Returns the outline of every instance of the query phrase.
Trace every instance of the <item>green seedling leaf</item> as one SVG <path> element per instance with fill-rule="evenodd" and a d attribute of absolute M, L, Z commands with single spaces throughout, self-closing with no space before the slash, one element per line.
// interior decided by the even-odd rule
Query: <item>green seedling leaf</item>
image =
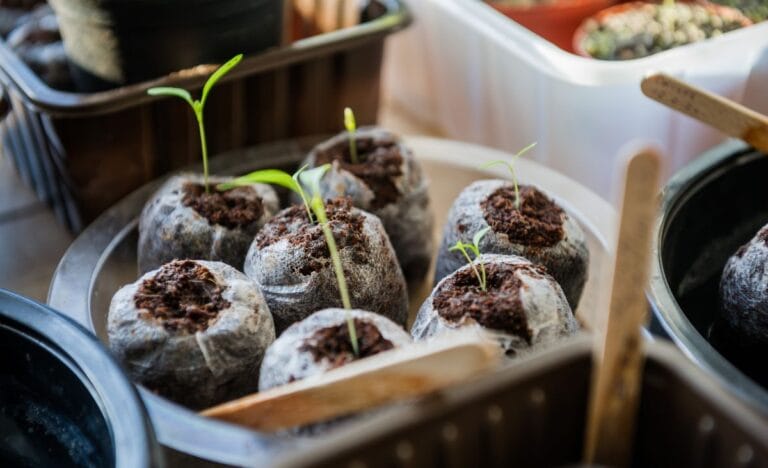
<path fill-rule="evenodd" d="M 308 164 L 301 167 L 293 174 L 292 178 L 296 186 L 296 190 L 303 202 L 307 211 L 310 223 L 314 223 L 312 211 L 309 203 L 309 199 L 305 192 L 303 188 L 300 180 L 302 173 L 304 173 L 308 166 Z"/>
<path fill-rule="evenodd" d="M 479 262 L 480 269 L 478 270 L 476 264 L 481 255 L 479 244 L 482 239 L 490 229 L 489 226 L 474 234 L 472 243 L 466 243 L 459 240 L 456 244 L 450 247 L 448 251 L 460 251 L 471 267 L 477 278 L 482 291 L 487 291 L 487 277 L 483 262 Z M 469 252 L 470 252 L 475 256 L 474 260 L 470 257 Z"/>
<path fill-rule="evenodd" d="M 308 189 L 313 198 L 316 196 L 319 198 L 321 197 L 320 182 L 325 174 L 330 168 L 332 164 L 324 164 L 324 165 L 308 170 L 300 171 L 298 178 L 301 184 Z"/>
<path fill-rule="evenodd" d="M 325 208 L 320 193 L 319 186 L 319 182 L 323 175 L 331 165 L 327 164 L 317 168 L 307 171 L 301 173 L 299 177 L 305 185 L 309 186 L 312 196 L 310 203 L 311 208 L 315 215 L 321 227 L 329 250 L 341 297 L 342 303 L 346 311 L 346 319 L 352 347 L 356 356 L 359 356 L 359 348 L 356 330 L 350 312 L 352 306 L 340 256 L 336 242 L 329 224 Z"/>
<path fill-rule="evenodd" d="M 497 165 L 505 165 L 510 172 L 515 192 L 515 207 L 519 212 L 521 204 L 519 193 L 519 186 L 514 164 L 518 158 L 536 146 L 537 142 L 534 142 L 524 148 L 514 155 L 513 156 L 511 162 L 500 160 L 492 161 L 481 166 L 481 168 L 488 168 Z"/>
<path fill-rule="evenodd" d="M 353 164 L 358 164 L 357 150 L 356 145 L 356 131 L 357 127 L 355 117 L 353 111 L 348 106 L 344 111 L 344 124 L 349 136 L 350 155 L 350 159 Z"/>
<path fill-rule="evenodd" d="M 154 96 L 162 95 L 169 96 L 174 96 L 184 100 L 189 104 L 195 115 L 199 130 L 203 163 L 204 183 L 206 193 L 210 193 L 209 185 L 208 154 L 207 143 L 204 122 L 204 107 L 209 93 L 218 80 L 242 60 L 242 54 L 234 57 L 215 71 L 209 78 L 204 86 L 201 100 L 193 100 L 190 93 L 185 89 L 169 87 L 157 87 L 148 89 L 147 94 Z"/>
<path fill-rule="evenodd" d="M 267 169 L 263 170 L 255 171 L 225 183 L 219 184 L 217 188 L 223 191 L 232 189 L 237 187 L 250 185 L 256 183 L 262 183 L 276 185 L 286 188 L 298 193 L 298 185 L 291 175 L 284 171 L 276 169 Z"/>
<path fill-rule="evenodd" d="M 194 107 L 193 100 L 190 94 L 187 90 L 179 88 L 169 87 L 154 87 L 156 88 L 151 88 L 147 91 L 149 95 L 156 96 L 164 95 L 165 96 L 173 96 L 178 97 L 184 100 Z"/>
<path fill-rule="evenodd" d="M 300 179 L 308 166 L 309 165 L 305 165 L 300 168 L 292 175 L 284 171 L 276 169 L 268 169 L 255 171 L 224 183 L 218 184 L 217 189 L 221 191 L 230 190 L 237 187 L 250 185 L 256 183 L 263 183 L 280 186 L 288 189 L 299 195 L 305 207 L 310 223 L 315 223 L 310 203 L 310 200 L 302 186 Z M 327 167 L 321 165 L 323 175 L 331 165 L 326 165 Z M 319 179 L 316 184 L 319 186 Z"/>
<path fill-rule="evenodd" d="M 243 58 L 243 54 L 238 54 L 222 65 L 211 75 L 204 86 L 201 99 L 201 107 L 205 105 L 209 93 L 218 81 L 232 69 L 241 62 Z"/>
<path fill-rule="evenodd" d="M 477 251 L 479 252 L 479 244 L 483 238 L 491 228 L 489 226 L 477 232 L 473 237 L 473 243 Z"/>

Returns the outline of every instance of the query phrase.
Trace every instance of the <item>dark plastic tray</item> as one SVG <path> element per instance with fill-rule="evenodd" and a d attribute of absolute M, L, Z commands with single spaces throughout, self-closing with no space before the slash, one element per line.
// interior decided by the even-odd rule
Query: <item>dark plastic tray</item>
<path fill-rule="evenodd" d="M 582 337 L 516 363 L 494 374 L 416 405 L 398 408 L 363 423 L 350 426 L 283 459 L 276 465 L 287 467 L 499 467 L 521 466 L 530 467 L 576 466 L 581 460 L 591 370 L 591 340 Z M 669 344 L 649 341 L 633 455 L 632 465 L 638 467 L 768 467 L 768 422 L 758 418 L 712 381 Z"/>
<path fill-rule="evenodd" d="M 0 87 L 5 88 L 10 111 L 0 126 L 0 147 L 2 154 L 12 159 L 25 182 L 32 187 L 40 198 L 51 205 L 60 221 L 75 233 L 105 209 L 138 187 L 171 170 L 197 161 L 200 155 L 196 124 L 185 102 L 148 97 L 145 90 L 154 86 L 180 86 L 197 93 L 210 71 L 211 67 L 199 67 L 175 73 L 159 79 L 97 93 L 82 94 L 59 91 L 46 86 L 0 39 Z M 379 106 L 380 72 L 385 37 L 409 24 L 411 15 L 400 0 L 387 1 L 389 12 L 383 16 L 358 26 L 300 40 L 289 46 L 246 58 L 212 93 L 206 114 L 210 154 L 290 137 L 337 132 L 342 125 L 342 111 L 345 106 L 353 107 L 360 124 L 375 123 Z"/>

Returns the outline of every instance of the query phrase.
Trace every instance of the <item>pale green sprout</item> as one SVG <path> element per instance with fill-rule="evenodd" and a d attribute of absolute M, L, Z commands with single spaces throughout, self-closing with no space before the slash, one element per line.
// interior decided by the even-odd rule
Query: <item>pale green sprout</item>
<path fill-rule="evenodd" d="M 306 169 L 309 165 L 304 165 L 291 175 L 284 171 L 276 169 L 267 169 L 255 171 L 224 183 L 217 185 L 217 189 L 223 191 L 229 190 L 241 186 L 246 186 L 257 183 L 263 183 L 280 186 L 288 189 L 299 195 L 306 209 L 310 223 L 314 223 L 314 219 L 310 205 L 310 201 L 299 180 Z"/>
<path fill-rule="evenodd" d="M 536 146 L 537 142 L 534 142 L 524 148 L 514 155 L 513 154 L 511 162 L 502 160 L 498 160 L 492 161 L 481 166 L 483 168 L 487 168 L 501 164 L 506 166 L 510 171 L 514 187 L 515 197 L 515 207 L 519 212 L 521 204 L 519 193 L 519 188 L 518 181 L 514 165 L 517 159 L 531 149 Z"/>
<path fill-rule="evenodd" d="M 355 117 L 353 112 L 348 106 L 344 111 L 344 124 L 349 136 L 350 158 L 352 164 L 358 164 L 358 160 L 356 142 L 356 131 L 357 127 Z"/>
<path fill-rule="evenodd" d="M 482 291 L 487 291 L 487 280 L 486 273 L 483 262 L 479 262 L 480 266 L 479 270 L 468 252 L 472 252 L 475 258 L 474 257 L 475 262 L 481 255 L 479 245 L 482 239 L 491 228 L 487 227 L 474 234 L 472 243 L 465 243 L 459 240 L 455 245 L 449 248 L 449 251 L 461 251 L 476 275 Z"/>
<path fill-rule="evenodd" d="M 174 96 L 182 99 L 190 105 L 195 115 L 198 125 L 200 137 L 203 163 L 204 181 L 204 185 L 206 193 L 210 192 L 209 188 L 208 153 L 204 122 L 204 108 L 211 90 L 216 83 L 242 60 L 243 55 L 239 54 L 221 66 L 209 77 L 204 86 L 200 100 L 193 100 L 189 92 L 184 89 L 172 87 L 157 87 L 148 89 L 147 94 L 154 96 Z"/>
<path fill-rule="evenodd" d="M 331 257 L 343 305 L 346 312 L 346 319 L 352 347 L 355 355 L 359 357 L 359 349 L 357 335 L 353 320 L 349 312 L 352 308 L 348 289 L 344 274 L 341 260 L 336 242 L 329 224 L 321 194 L 320 187 L 320 181 L 325 173 L 330 167 L 330 163 L 319 167 L 299 174 L 299 179 L 301 183 L 307 187 L 312 195 L 310 201 L 310 206 L 316 217 L 322 229 Z"/>

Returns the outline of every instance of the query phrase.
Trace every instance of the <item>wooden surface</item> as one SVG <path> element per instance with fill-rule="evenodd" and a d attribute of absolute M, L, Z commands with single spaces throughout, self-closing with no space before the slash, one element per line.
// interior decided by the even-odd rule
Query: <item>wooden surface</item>
<path fill-rule="evenodd" d="M 56 266 L 72 239 L 71 235 L 59 225 L 49 208 L 37 199 L 35 195 L 19 178 L 12 164 L 0 156 L 0 288 L 8 289 L 41 301 L 45 300 L 50 279 Z"/>
<path fill-rule="evenodd" d="M 764 153 L 768 153 L 768 117 L 732 101 L 681 81 L 671 76 L 659 73 L 646 77 L 643 81 L 641 87 L 644 94 L 657 101 L 709 125 L 732 137 L 740 138 Z"/>
<path fill-rule="evenodd" d="M 323 421 L 386 404 L 429 394 L 464 382 L 495 367 L 501 358 L 501 350 L 496 341 L 475 333 L 456 333 L 443 339 L 420 343 L 387 352 L 351 363 L 326 373 L 232 401 L 204 411 L 203 415 L 265 431 L 273 431 Z"/>
<path fill-rule="evenodd" d="M 594 352 L 595 370 L 593 377 L 584 461 L 612 466 L 628 466 L 630 461 L 635 419 L 642 376 L 643 354 L 641 327 L 646 324 L 648 309 L 643 286 L 647 283 L 649 266 L 651 229 L 657 210 L 657 198 L 661 158 L 656 152 L 643 149 L 627 161 L 620 215 L 619 236 L 613 274 L 610 303 L 604 331 L 596 336 Z"/>

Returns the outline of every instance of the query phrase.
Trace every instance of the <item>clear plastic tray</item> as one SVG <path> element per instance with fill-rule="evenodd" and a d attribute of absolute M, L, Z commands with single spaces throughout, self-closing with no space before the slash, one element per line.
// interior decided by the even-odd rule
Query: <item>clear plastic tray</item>
<path fill-rule="evenodd" d="M 443 132 L 445 137 L 479 143 L 514 152 L 535 140 L 539 145 L 527 155 L 573 178 L 605 197 L 610 193 L 615 158 L 629 141 L 639 139 L 656 143 L 667 157 L 666 171 L 670 174 L 706 149 L 722 141 L 724 135 L 647 98 L 641 93 L 639 84 L 642 77 L 652 71 L 664 71 L 745 104 L 761 112 L 768 112 L 768 21 L 704 42 L 682 47 L 642 59 L 624 62 L 606 62 L 583 58 L 564 51 L 477 0 L 418 0 L 409 4 L 416 19 L 414 27 L 389 42 L 385 64 L 385 96 L 391 103 Z"/>

